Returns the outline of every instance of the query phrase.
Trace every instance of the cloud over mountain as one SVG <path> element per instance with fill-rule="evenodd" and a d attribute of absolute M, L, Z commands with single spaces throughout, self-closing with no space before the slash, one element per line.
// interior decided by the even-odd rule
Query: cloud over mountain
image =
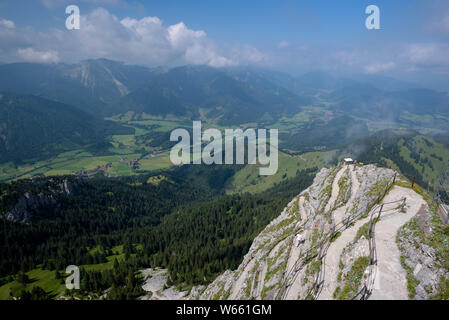
<path fill-rule="evenodd" d="M 1 51 L 4 60 L 36 61 L 49 63 L 59 61 L 59 57 L 71 61 L 93 58 L 106 58 L 124 61 L 135 64 L 154 65 L 169 65 L 198 64 L 219 67 L 250 63 L 256 63 L 262 60 L 263 56 L 257 49 L 247 46 L 219 46 L 207 36 L 206 31 L 190 29 L 183 21 L 166 27 L 158 17 L 145 17 L 141 19 L 126 17 L 121 20 L 104 8 L 97 8 L 86 14 L 81 16 L 80 30 L 53 29 L 44 34 L 30 27 L 22 28 L 14 28 L 14 21 L 0 19 L 0 39 L 2 43 L 9 44 Z"/>

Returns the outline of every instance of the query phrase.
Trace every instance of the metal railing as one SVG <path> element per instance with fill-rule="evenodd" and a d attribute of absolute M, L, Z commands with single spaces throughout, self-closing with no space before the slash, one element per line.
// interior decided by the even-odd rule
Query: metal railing
<path fill-rule="evenodd" d="M 369 212 L 375 210 L 380 202 L 385 197 L 391 186 L 396 182 L 397 173 L 395 172 L 394 176 L 388 181 L 383 190 L 383 192 L 379 192 L 378 197 L 373 201 L 367 205 L 366 210 L 349 216 L 333 226 L 332 230 L 319 242 L 310 248 L 298 258 L 284 279 L 283 283 L 275 298 L 277 300 L 285 298 L 289 292 L 290 288 L 296 279 L 298 272 L 304 268 L 304 266 L 318 255 L 321 261 L 321 265 L 319 271 L 315 275 L 313 284 L 307 293 L 306 298 L 311 298 L 316 299 L 320 294 L 324 284 L 325 268 L 325 257 L 328 249 L 331 243 L 331 241 L 338 232 L 342 232 L 349 228 L 353 222 L 361 217 L 369 214 Z M 313 251 L 321 247 L 320 251 L 315 252 Z M 323 246 L 326 250 L 322 250 Z"/>
<path fill-rule="evenodd" d="M 369 249 L 370 253 L 369 266 L 369 273 L 368 277 L 360 291 L 351 299 L 354 300 L 364 300 L 368 299 L 371 294 L 374 287 L 375 280 L 377 273 L 377 251 L 375 237 L 375 229 L 376 223 L 380 220 L 382 213 L 391 212 L 393 213 L 400 212 L 403 210 L 406 204 L 406 197 L 402 198 L 402 199 L 385 203 L 375 206 L 372 211 L 370 218 L 368 232 Z M 394 208 L 384 210 L 384 206 L 399 203 L 401 204 Z M 378 207 L 379 211 L 377 212 Z"/>

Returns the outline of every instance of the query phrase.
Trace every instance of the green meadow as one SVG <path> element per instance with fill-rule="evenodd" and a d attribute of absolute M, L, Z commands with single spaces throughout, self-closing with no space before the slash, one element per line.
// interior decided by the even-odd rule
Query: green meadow
<path fill-rule="evenodd" d="M 279 152 L 279 161 L 278 170 L 276 174 L 269 176 L 263 176 L 259 175 L 259 169 L 260 165 L 247 165 L 235 174 L 228 183 L 227 188 L 227 193 L 243 193 L 248 192 L 253 194 L 264 191 L 285 180 L 296 176 L 297 171 L 315 167 L 320 168 L 327 164 L 328 160 L 332 158 L 332 156 L 335 151 L 329 151 L 327 152 L 311 152 L 298 156 L 292 156 L 282 152 Z"/>

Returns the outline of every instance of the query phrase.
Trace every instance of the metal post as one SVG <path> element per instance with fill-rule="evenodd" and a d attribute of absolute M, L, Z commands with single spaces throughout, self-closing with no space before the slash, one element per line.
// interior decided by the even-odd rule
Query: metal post
<path fill-rule="evenodd" d="M 369 224 L 368 237 L 371 238 L 372 228 L 372 219 L 371 217 Z"/>
<path fill-rule="evenodd" d="M 368 239 L 369 243 L 370 260 L 369 264 L 371 265 L 373 261 L 371 260 L 373 260 L 372 256 L 373 258 L 372 250 L 372 246 L 371 239 Z"/>
<path fill-rule="evenodd" d="M 379 211 L 378 216 L 378 220 L 380 218 L 383 208 L 384 204 L 382 204 Z"/>

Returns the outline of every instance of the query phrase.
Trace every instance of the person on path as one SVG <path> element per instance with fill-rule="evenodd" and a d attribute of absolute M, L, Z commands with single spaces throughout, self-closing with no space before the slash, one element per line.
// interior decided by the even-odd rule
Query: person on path
<path fill-rule="evenodd" d="M 296 237 L 297 241 L 297 247 L 299 247 L 299 246 L 303 241 L 303 237 L 301 233 L 298 233 Z"/>

